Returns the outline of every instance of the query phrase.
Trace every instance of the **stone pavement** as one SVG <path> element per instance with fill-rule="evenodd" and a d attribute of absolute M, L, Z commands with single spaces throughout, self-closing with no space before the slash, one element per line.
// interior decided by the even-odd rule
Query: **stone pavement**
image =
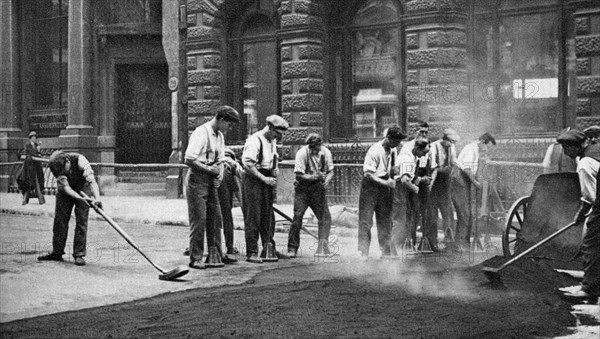
<path fill-rule="evenodd" d="M 160 281 L 156 270 L 95 212 L 90 212 L 90 226 L 88 232 L 87 266 L 74 266 L 68 243 L 63 262 L 38 262 L 36 257 L 51 250 L 52 228 L 52 218 L 54 214 L 55 196 L 47 196 L 45 205 L 38 204 L 36 199 L 31 199 L 29 205 L 21 205 L 21 194 L 0 193 L 0 232 L 1 236 L 0 261 L 0 322 L 131 301 L 183 290 L 241 284 L 249 281 L 262 271 L 301 265 L 319 264 L 311 254 L 316 248 L 316 242 L 306 234 L 301 235 L 301 258 L 260 265 L 244 262 L 244 232 L 239 229 L 243 224 L 240 208 L 233 209 L 236 230 L 234 237 L 236 247 L 242 252 L 238 257 L 239 263 L 219 269 L 193 270 L 179 281 L 173 282 Z M 186 199 L 169 200 L 163 197 L 101 197 L 105 210 L 129 235 L 143 252 L 167 271 L 188 263 L 188 258 L 181 254 L 189 242 Z M 339 240 L 340 252 L 351 257 L 355 251 L 355 239 L 347 237 Z M 278 251 L 286 251 L 287 233 L 277 232 L 275 236 Z M 278 205 L 286 214 L 291 214 L 292 206 Z M 74 215 L 71 220 L 68 241 L 72 242 Z"/>

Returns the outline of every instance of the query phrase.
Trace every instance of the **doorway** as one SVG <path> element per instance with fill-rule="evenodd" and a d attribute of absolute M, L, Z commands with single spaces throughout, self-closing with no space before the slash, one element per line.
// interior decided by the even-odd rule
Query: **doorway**
<path fill-rule="evenodd" d="M 171 152 L 171 127 L 170 94 L 168 87 L 168 64 L 126 64 L 115 66 L 115 103 L 116 139 L 115 162 L 120 163 L 168 163 Z"/>

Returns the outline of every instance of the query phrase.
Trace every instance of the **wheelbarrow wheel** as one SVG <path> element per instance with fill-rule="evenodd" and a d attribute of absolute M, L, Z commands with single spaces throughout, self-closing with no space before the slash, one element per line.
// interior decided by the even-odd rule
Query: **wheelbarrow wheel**
<path fill-rule="evenodd" d="M 513 256 L 521 245 L 523 241 L 520 234 L 526 215 L 526 211 L 530 201 L 530 196 L 522 197 L 513 203 L 507 214 L 505 229 L 502 235 L 502 244 L 504 256 Z"/>

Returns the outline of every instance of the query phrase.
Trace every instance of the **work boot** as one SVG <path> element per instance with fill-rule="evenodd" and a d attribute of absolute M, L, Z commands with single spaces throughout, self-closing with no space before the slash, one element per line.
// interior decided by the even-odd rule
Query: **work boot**
<path fill-rule="evenodd" d="M 263 260 L 256 254 L 252 254 L 251 256 L 247 257 L 246 261 L 248 262 L 255 263 L 263 263 Z"/>
<path fill-rule="evenodd" d="M 75 256 L 74 261 L 75 265 L 79 266 L 83 266 L 86 265 L 86 262 L 84 258 L 80 256 L 76 257 Z"/>
<path fill-rule="evenodd" d="M 226 254 L 231 255 L 235 255 L 239 254 L 239 250 L 238 249 L 234 247 L 235 248 L 229 248 L 226 253 Z"/>
<path fill-rule="evenodd" d="M 62 255 L 59 255 L 52 252 L 48 254 L 40 256 L 37 259 L 40 261 L 63 261 Z"/>
<path fill-rule="evenodd" d="M 288 248 L 287 255 L 290 258 L 296 258 L 297 256 L 297 250 L 294 248 Z"/>
<path fill-rule="evenodd" d="M 227 265 L 230 264 L 237 263 L 238 261 L 238 260 L 234 258 L 227 255 L 223 255 L 221 259 L 223 263 Z"/>
<path fill-rule="evenodd" d="M 194 261 L 190 262 L 188 266 L 191 268 L 198 269 L 206 269 L 206 265 L 200 260 L 196 260 L 198 261 Z"/>
<path fill-rule="evenodd" d="M 316 257 L 329 257 L 331 253 L 329 248 L 328 243 L 326 240 L 321 240 L 319 242 L 317 250 L 315 254 Z"/>

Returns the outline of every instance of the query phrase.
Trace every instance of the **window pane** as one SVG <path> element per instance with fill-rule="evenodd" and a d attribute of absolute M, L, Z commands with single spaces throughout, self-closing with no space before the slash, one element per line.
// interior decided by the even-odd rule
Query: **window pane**
<path fill-rule="evenodd" d="M 397 58 L 398 38 L 397 29 L 383 29 L 367 30 L 358 31 L 354 34 L 353 63 L 353 120 L 352 125 L 354 134 L 359 137 L 379 137 L 385 128 L 400 123 L 398 94 L 400 87 L 400 81 Z"/>
<path fill-rule="evenodd" d="M 500 69 L 503 92 L 504 105 L 501 109 L 501 125 L 504 133 L 535 132 L 553 131 L 559 128 L 563 116 L 559 106 L 558 91 L 559 26 L 557 14 L 553 13 L 505 17 L 501 19 L 500 28 Z"/>
<path fill-rule="evenodd" d="M 35 107 L 66 107 L 67 103 L 67 51 L 68 23 L 66 17 L 56 17 L 56 18 L 37 20 L 36 24 L 37 34 L 35 74 L 36 93 L 35 98 Z"/>

